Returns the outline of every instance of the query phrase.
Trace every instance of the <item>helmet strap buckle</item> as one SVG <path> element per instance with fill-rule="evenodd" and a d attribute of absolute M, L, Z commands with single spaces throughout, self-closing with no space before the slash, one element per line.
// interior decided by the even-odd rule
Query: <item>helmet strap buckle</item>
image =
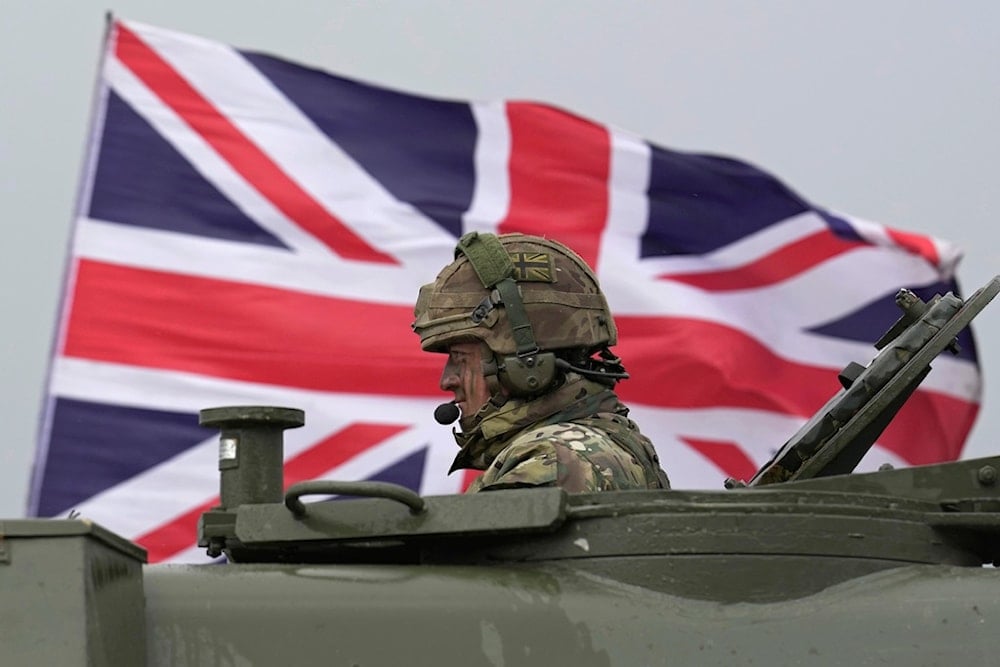
<path fill-rule="evenodd" d="M 472 322 L 478 325 L 483 322 L 490 313 L 495 309 L 496 305 L 500 303 L 500 296 L 497 290 L 493 289 L 474 309 L 470 315 Z"/>

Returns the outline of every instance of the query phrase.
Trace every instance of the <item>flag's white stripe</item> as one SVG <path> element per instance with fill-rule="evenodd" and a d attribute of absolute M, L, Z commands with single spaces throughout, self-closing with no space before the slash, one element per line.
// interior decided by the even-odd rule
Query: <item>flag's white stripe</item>
<path fill-rule="evenodd" d="M 250 184 L 171 108 L 165 104 L 121 62 L 112 58 L 106 64 L 105 77 L 115 91 L 191 164 L 192 168 L 202 176 L 251 219 L 297 252 L 304 255 L 326 255 L 330 252 L 316 239 L 290 220 L 255 188 Z"/>
<path fill-rule="evenodd" d="M 817 212 L 808 211 L 771 225 L 712 252 L 694 256 L 675 256 L 642 259 L 642 268 L 647 275 L 708 273 L 740 268 L 763 258 L 777 250 L 822 231 L 829 231 L 827 224 Z M 837 215 L 853 226 L 861 238 L 888 252 L 907 256 L 916 261 L 927 263 L 924 259 L 902 248 L 892 239 L 884 226 L 844 214 Z M 933 267 L 933 274 L 944 280 L 951 276 L 954 264 L 961 256 L 960 250 L 952 244 L 927 236 L 928 240 L 937 250 L 941 258 L 942 268 Z"/>
<path fill-rule="evenodd" d="M 640 241 L 648 223 L 649 202 L 646 193 L 648 187 L 650 151 L 649 145 L 634 135 L 609 128 L 611 146 L 608 191 L 609 200 L 608 217 L 602 236 L 597 264 L 594 268 L 599 280 L 603 282 L 606 275 L 613 275 L 623 271 L 627 273 L 646 270 L 636 261 L 640 256 Z M 620 306 L 609 295 L 609 304 L 614 311 Z"/>
<path fill-rule="evenodd" d="M 697 274 L 736 269 L 753 263 L 788 245 L 828 229 L 822 218 L 814 212 L 805 212 L 768 226 L 756 232 L 741 237 L 735 241 L 714 251 L 700 255 L 690 256 L 674 256 L 646 258 L 640 262 L 642 273 L 652 278 L 664 274 Z"/>
<path fill-rule="evenodd" d="M 161 56 L 303 189 L 361 238 L 405 262 L 418 258 L 426 240 L 446 236 L 446 232 L 407 203 L 398 200 L 323 132 L 238 52 L 227 45 L 203 40 L 194 43 L 177 39 L 173 33 L 139 27 L 142 37 Z"/>
<path fill-rule="evenodd" d="M 888 228 L 881 224 L 854 216 L 837 212 L 836 215 L 849 223 L 861 237 L 870 242 L 888 247 L 899 247 L 889 234 Z M 939 257 L 939 269 L 943 281 L 952 278 L 958 263 L 963 254 L 961 249 L 953 243 L 927 235 L 923 235 L 935 249 Z"/>
<path fill-rule="evenodd" d="M 861 305 L 895 292 L 895 288 L 872 278 L 881 275 L 891 275 L 904 281 L 908 275 L 914 284 L 923 284 L 935 278 L 932 268 L 920 260 L 875 247 L 864 247 L 850 253 L 838 256 L 788 279 L 758 288 L 713 293 L 711 300 L 705 301 L 703 291 L 694 289 L 702 298 L 688 294 L 707 306 L 697 315 L 715 320 L 724 312 L 734 312 L 721 318 L 746 322 L 763 338 L 780 339 L 784 332 L 823 325 L 833 318 L 850 313 Z M 805 358 L 812 356 L 808 348 L 801 351 Z"/>
<path fill-rule="evenodd" d="M 463 217 L 463 231 L 497 232 L 499 225 L 508 213 L 510 201 L 509 162 L 511 143 L 511 136 L 504 102 L 490 103 L 472 103 L 471 109 L 477 128 L 477 136 L 474 160 L 475 164 L 475 186 L 471 205 Z"/>
<path fill-rule="evenodd" d="M 54 366 L 53 393 L 61 397 L 147 409 L 195 413 L 201 409 L 226 405 L 257 404 L 299 407 L 297 403 L 313 399 L 315 392 L 279 386 L 241 381 L 235 381 L 204 375 L 61 356 L 57 358 Z"/>
<path fill-rule="evenodd" d="M 443 450 L 445 459 L 454 457 L 456 446 L 448 429 L 433 422 L 431 416 L 440 400 L 391 396 L 321 392 L 216 378 L 188 373 L 61 357 L 56 362 L 52 391 L 57 396 L 137 408 L 195 413 L 204 408 L 232 405 L 276 405 L 303 409 L 306 414 L 306 426 L 288 431 L 285 436 L 285 458 L 293 456 L 349 424 L 361 422 L 403 425 L 414 439 Z M 434 485 L 448 487 L 447 481 L 431 472 L 424 473 L 426 480 Z M 135 391 L 135 387 L 143 387 L 141 392 Z"/>
<path fill-rule="evenodd" d="M 635 276 L 621 275 L 607 276 L 606 283 L 621 312 L 636 315 L 671 314 L 722 322 L 747 321 L 762 337 L 798 328 L 817 326 L 840 314 L 847 314 L 862 304 L 883 297 L 894 288 L 871 278 L 894 269 L 904 282 L 908 278 L 915 283 L 925 283 L 937 276 L 924 262 L 877 247 L 863 247 L 851 253 L 838 256 L 797 275 L 776 283 L 742 290 L 708 291 L 671 281 L 653 281 L 643 284 Z"/>
<path fill-rule="evenodd" d="M 303 256 L 278 248 L 196 236 L 90 219 L 80 219 L 74 250 L 78 256 L 115 264 L 223 280 L 249 283 L 333 297 L 412 307 L 419 285 L 432 279 L 436 273 L 414 264 L 392 266 L 379 264 L 331 262 L 315 255 Z M 435 257 L 439 268 L 450 260 L 454 240 L 427 255 Z"/>
<path fill-rule="evenodd" d="M 189 373 L 58 356 L 55 362 L 52 390 L 57 396 L 149 409 L 188 412 L 221 405 L 259 404 L 298 407 L 307 411 L 307 428 L 316 420 L 308 418 L 311 412 L 335 414 L 341 409 L 340 423 L 355 421 L 373 421 L 383 423 L 416 424 L 427 422 L 442 399 L 324 392 L 218 378 Z M 440 427 L 445 440 L 452 440 L 445 427 Z M 297 429 L 289 434 L 301 433 L 303 429 Z M 345 401 L 345 407 L 340 407 L 339 401 Z"/>
<path fill-rule="evenodd" d="M 957 267 L 964 254 L 963 250 L 953 243 L 934 237 L 928 237 L 935 248 L 938 255 L 943 277 L 944 279 L 949 280 L 953 278 L 957 270 Z"/>
<path fill-rule="evenodd" d="M 936 271 L 920 258 L 895 249 L 876 246 L 862 246 L 850 252 L 838 255 L 774 284 L 749 289 L 711 292 L 670 280 L 654 280 L 666 260 L 641 260 L 641 270 L 625 271 L 622 266 L 602 274 L 602 283 L 615 299 L 622 311 L 633 314 L 671 312 L 671 308 L 689 312 L 695 307 L 695 316 L 708 317 L 718 299 L 726 309 L 733 300 L 764 299 L 762 304 L 755 302 L 754 310 L 786 310 L 785 316 L 795 319 L 800 325 L 817 324 L 828 320 L 832 313 L 847 313 L 866 302 L 883 296 L 894 289 L 876 276 L 892 276 L 893 283 L 906 282 L 919 285 L 936 281 L 939 277 Z M 815 215 L 796 217 L 755 235 L 776 243 L 793 241 L 815 231 Z M 747 238 L 717 252 L 741 264 L 756 259 L 769 246 Z M 794 307 L 784 307 L 790 297 L 795 299 Z M 657 264 L 657 270 L 649 271 L 646 264 Z M 706 257 L 705 262 L 715 263 L 715 255 Z M 687 258 L 690 267 L 700 264 Z M 699 304 L 711 304 L 706 308 L 699 308 Z"/>

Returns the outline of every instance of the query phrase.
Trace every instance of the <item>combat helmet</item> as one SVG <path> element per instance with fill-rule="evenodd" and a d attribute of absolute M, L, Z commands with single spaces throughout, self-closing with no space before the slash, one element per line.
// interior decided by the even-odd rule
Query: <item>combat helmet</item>
<path fill-rule="evenodd" d="M 581 257 L 562 243 L 541 237 L 519 234 L 493 234 L 470 232 L 458 240 L 454 261 L 441 270 L 435 281 L 422 287 L 415 306 L 413 327 L 424 351 L 445 352 L 451 343 L 480 339 L 494 354 L 501 383 L 514 395 L 528 395 L 544 391 L 556 381 L 561 371 L 572 370 L 610 383 L 627 376 L 618 359 L 607 349 L 617 342 L 617 331 L 610 309 L 592 270 Z"/>

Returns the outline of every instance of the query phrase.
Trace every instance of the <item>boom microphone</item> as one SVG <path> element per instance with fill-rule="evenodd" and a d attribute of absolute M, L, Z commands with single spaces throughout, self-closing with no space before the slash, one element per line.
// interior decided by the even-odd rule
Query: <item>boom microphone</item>
<path fill-rule="evenodd" d="M 447 403 L 442 404 L 435 408 L 434 415 L 435 421 L 442 425 L 448 425 L 453 423 L 460 418 L 460 411 L 454 400 Z"/>

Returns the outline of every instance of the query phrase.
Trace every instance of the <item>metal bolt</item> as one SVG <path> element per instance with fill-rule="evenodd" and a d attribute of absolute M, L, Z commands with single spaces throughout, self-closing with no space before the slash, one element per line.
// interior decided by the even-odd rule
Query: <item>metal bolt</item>
<path fill-rule="evenodd" d="M 978 470 L 978 479 L 979 483 L 985 486 L 993 486 L 997 480 L 997 472 L 996 468 L 990 465 L 985 465 Z"/>

